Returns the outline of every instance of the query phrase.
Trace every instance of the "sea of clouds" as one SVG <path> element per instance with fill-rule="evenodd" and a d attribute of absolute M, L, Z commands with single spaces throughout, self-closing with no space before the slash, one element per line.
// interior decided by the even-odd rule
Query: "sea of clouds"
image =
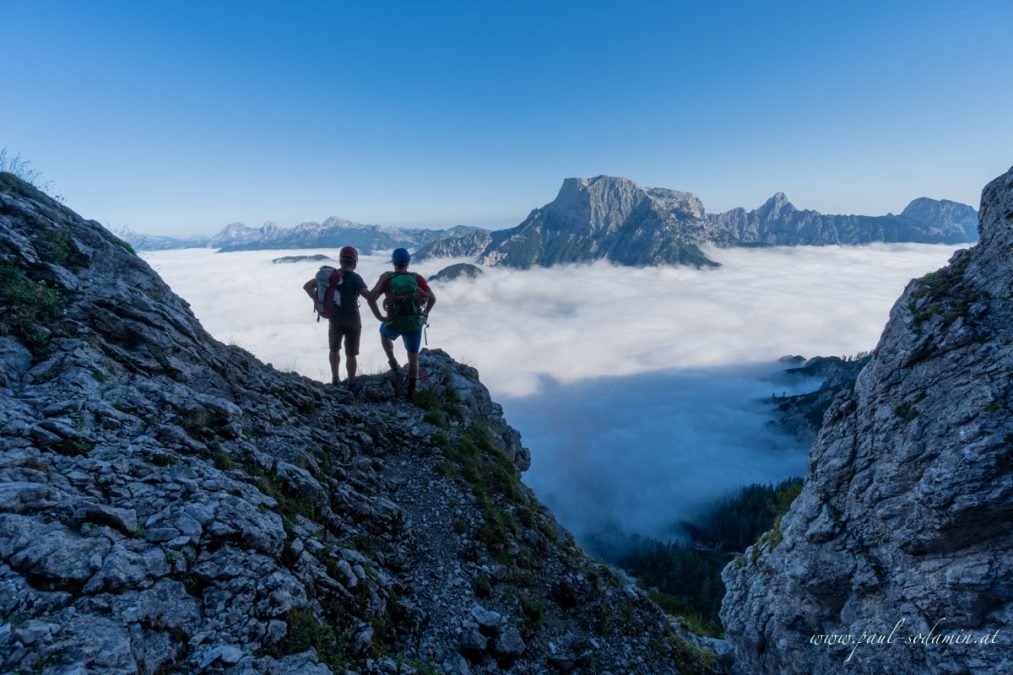
<path fill-rule="evenodd" d="M 528 270 L 488 268 L 479 279 L 432 284 L 438 300 L 432 314 L 428 343 L 475 367 L 533 453 L 532 466 L 524 478 L 563 522 L 582 538 L 607 529 L 666 537 L 680 521 L 694 519 L 708 504 L 745 484 L 776 481 L 805 472 L 807 449 L 775 428 L 766 396 L 816 384 L 775 382 L 780 355 L 848 355 L 874 348 L 894 302 L 910 279 L 943 266 L 956 247 L 909 244 L 879 244 L 859 247 L 811 247 L 709 250 L 708 254 L 723 266 L 705 271 L 686 267 L 624 268 L 607 263 Z M 320 252 L 337 258 L 337 250 L 220 252 L 202 249 L 145 253 L 144 257 L 192 308 L 207 330 L 222 341 L 246 348 L 267 363 L 327 381 L 326 322 L 317 323 L 301 285 L 312 277 L 320 263 L 271 264 L 274 257 Z M 363 337 L 359 360 L 360 372 L 380 372 L 386 368 L 374 318 L 363 305 Z M 362 256 L 357 270 L 369 286 L 390 266 L 385 255 Z M 412 268 L 428 277 L 456 260 L 433 260 Z"/>

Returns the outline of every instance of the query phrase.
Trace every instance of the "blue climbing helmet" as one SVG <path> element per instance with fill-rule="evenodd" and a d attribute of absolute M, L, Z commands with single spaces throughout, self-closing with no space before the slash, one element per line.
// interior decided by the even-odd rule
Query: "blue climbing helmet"
<path fill-rule="evenodd" d="M 403 248 L 398 248 L 393 251 L 391 258 L 393 264 L 398 265 L 407 265 L 410 261 L 410 255 L 407 249 Z"/>

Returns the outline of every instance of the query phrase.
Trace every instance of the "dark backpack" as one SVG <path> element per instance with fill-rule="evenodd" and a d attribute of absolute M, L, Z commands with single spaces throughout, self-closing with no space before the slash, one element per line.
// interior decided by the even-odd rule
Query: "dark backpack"
<path fill-rule="evenodd" d="M 389 309 L 390 323 L 393 329 L 399 333 L 410 333 L 415 331 L 426 322 L 418 302 L 420 291 L 415 273 L 394 273 L 390 280 L 390 305 Z"/>
<path fill-rule="evenodd" d="M 314 308 L 318 315 L 318 322 L 321 317 L 329 319 L 335 317 L 341 304 L 341 297 L 338 288 L 343 283 L 343 279 L 341 270 L 328 266 L 322 266 L 315 276 L 316 285 L 314 297 Z"/>

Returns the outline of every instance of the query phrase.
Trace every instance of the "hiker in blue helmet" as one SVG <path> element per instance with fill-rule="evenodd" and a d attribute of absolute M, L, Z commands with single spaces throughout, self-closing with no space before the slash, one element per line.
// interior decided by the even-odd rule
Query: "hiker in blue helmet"
<path fill-rule="evenodd" d="M 410 401 L 414 396 L 418 378 L 418 360 L 423 330 L 436 298 L 423 276 L 407 271 L 411 256 L 404 247 L 393 250 L 391 261 L 394 266 L 394 272 L 384 272 L 366 297 L 374 314 L 381 320 L 380 331 L 382 346 L 387 356 L 390 367 L 396 378 L 399 368 L 393 349 L 393 341 L 401 337 L 407 353 L 408 365 L 408 380 L 407 397 Z M 381 316 L 376 301 L 382 294 L 385 298 L 383 305 L 387 315 Z"/>

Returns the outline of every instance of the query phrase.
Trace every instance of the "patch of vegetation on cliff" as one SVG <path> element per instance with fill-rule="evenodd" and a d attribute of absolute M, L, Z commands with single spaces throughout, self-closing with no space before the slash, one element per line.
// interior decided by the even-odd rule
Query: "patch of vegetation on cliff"
<path fill-rule="evenodd" d="M 325 620 L 318 620 L 309 610 L 293 609 L 286 615 L 287 632 L 284 639 L 265 650 L 265 654 L 278 657 L 301 653 L 311 648 L 315 649 L 320 662 L 327 665 L 335 672 L 344 672 L 351 644 L 351 633 L 349 629 L 340 630 Z"/>
<path fill-rule="evenodd" d="M 494 551 L 505 554 L 507 542 L 515 538 L 518 532 L 514 517 L 503 508 L 503 502 L 510 504 L 518 501 L 522 494 L 520 481 L 515 465 L 495 441 L 487 428 L 475 425 L 452 441 L 443 436 L 439 440 L 446 459 L 436 469 L 446 477 L 464 479 L 470 486 L 483 515 L 483 523 L 475 537 Z"/>
<path fill-rule="evenodd" d="M 63 312 L 65 305 L 64 297 L 56 290 L 34 281 L 25 276 L 19 268 L 8 263 L 0 263 L 0 312 L 0 334 L 12 334 L 25 342 L 29 349 L 35 352 L 44 347 Z"/>
<path fill-rule="evenodd" d="M 971 256 L 965 254 L 958 256 L 953 263 L 918 279 L 909 299 L 908 308 L 913 315 L 916 324 L 921 324 L 935 317 L 941 317 L 944 327 L 948 327 L 958 318 L 966 315 L 971 305 L 979 299 L 979 293 L 964 278 Z"/>
<path fill-rule="evenodd" d="M 443 427 L 448 426 L 451 420 L 464 420 L 464 414 L 458 404 L 459 400 L 455 390 L 448 388 L 441 396 L 428 389 L 423 389 L 417 392 L 413 401 L 414 405 L 426 411 L 424 415 L 424 420 L 432 425 Z"/>
<path fill-rule="evenodd" d="M 722 570 L 733 558 L 755 542 L 772 547 L 780 542 L 779 522 L 801 490 L 802 480 L 795 477 L 774 485 L 755 484 L 744 488 L 735 496 L 715 504 L 699 524 L 682 524 L 689 537 L 689 542 L 674 541 L 664 542 L 652 538 L 635 536 L 628 538 L 624 547 L 612 547 L 613 553 L 607 556 L 637 578 L 639 584 L 648 590 L 653 600 L 669 613 L 681 617 L 689 628 L 698 634 L 720 636 L 723 632 L 718 615 L 725 589 L 720 575 Z"/>

